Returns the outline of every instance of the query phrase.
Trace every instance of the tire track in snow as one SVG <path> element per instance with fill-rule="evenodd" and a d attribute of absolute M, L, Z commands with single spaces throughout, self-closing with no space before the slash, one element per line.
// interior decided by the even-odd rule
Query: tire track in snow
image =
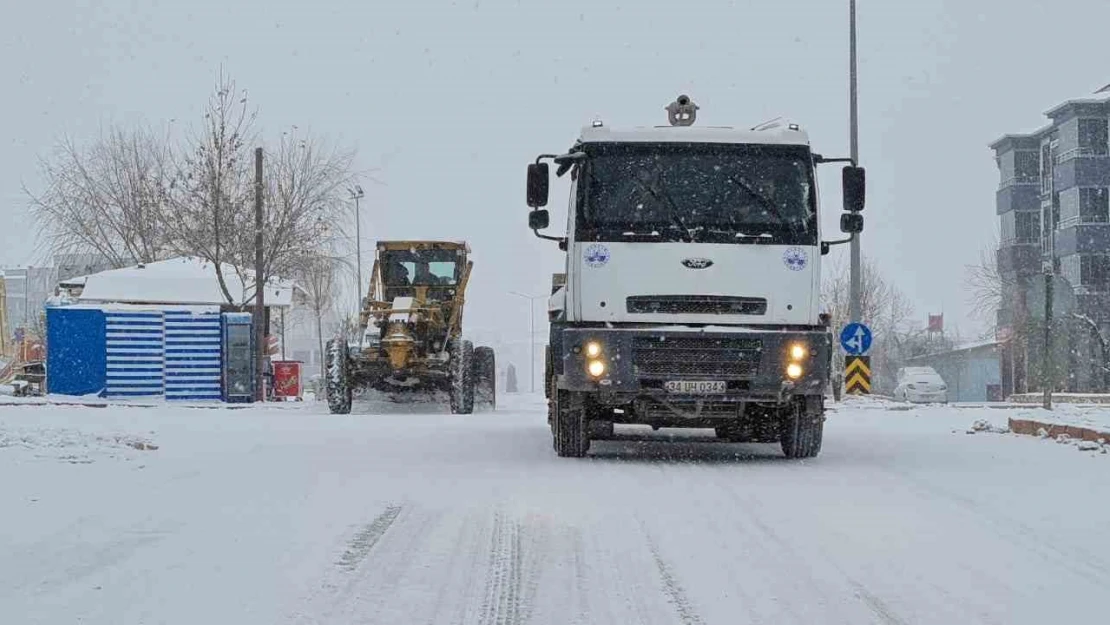
<path fill-rule="evenodd" d="M 377 622 L 378 615 L 387 610 L 397 612 L 397 596 L 402 592 L 430 532 L 439 520 L 439 514 L 407 505 L 390 505 L 351 539 L 344 554 L 324 576 L 317 591 L 309 594 L 295 612 L 296 622 L 316 625 L 322 623 L 360 623 Z M 386 622 L 406 622 L 396 619 Z M 354 563 L 348 567 L 343 563 Z"/>
<path fill-rule="evenodd" d="M 402 506 L 389 506 L 372 521 L 368 524 L 351 539 L 346 550 L 341 556 L 336 564 L 340 567 L 352 572 L 369 553 L 395 521 L 402 510 Z"/>
<path fill-rule="evenodd" d="M 523 554 L 521 548 L 521 531 L 520 524 L 514 521 L 507 521 L 502 513 L 498 512 L 494 518 L 491 535 L 490 556 L 482 609 L 479 620 L 482 625 L 519 625 L 526 622 L 526 605 L 522 596 Z"/>
<path fill-rule="evenodd" d="M 645 532 L 650 552 L 662 582 L 664 592 L 667 596 L 669 601 L 674 608 L 683 625 L 704 625 L 704 622 L 694 609 L 684 589 L 672 572 L 670 566 L 663 558 L 654 541 Z"/>
<path fill-rule="evenodd" d="M 904 620 L 895 613 L 878 597 L 869 591 L 862 584 L 852 579 L 851 582 L 855 588 L 856 596 L 886 625 L 908 625 L 908 622 Z"/>

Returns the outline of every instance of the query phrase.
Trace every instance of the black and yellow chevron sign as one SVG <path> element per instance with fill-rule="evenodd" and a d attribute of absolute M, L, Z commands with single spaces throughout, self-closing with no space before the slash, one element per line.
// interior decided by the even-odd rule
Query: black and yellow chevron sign
<path fill-rule="evenodd" d="M 871 390 L 871 377 L 870 356 L 846 356 L 845 361 L 845 392 L 851 394 L 870 394 Z"/>

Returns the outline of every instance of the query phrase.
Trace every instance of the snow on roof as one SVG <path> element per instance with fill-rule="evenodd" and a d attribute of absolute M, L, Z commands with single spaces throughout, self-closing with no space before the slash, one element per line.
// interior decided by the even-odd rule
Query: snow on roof
<path fill-rule="evenodd" d="M 84 277 L 84 289 L 79 299 L 82 302 L 106 302 L 142 304 L 220 305 L 228 303 L 220 288 L 214 265 L 201 259 L 182 257 L 136 266 L 106 271 Z M 241 304 L 253 300 L 253 286 L 245 286 L 232 266 L 225 264 L 222 271 L 229 292 L 234 300 L 233 304 Z M 266 305 L 286 308 L 292 304 L 292 286 L 287 282 L 275 279 L 265 290 Z"/>
<path fill-rule="evenodd" d="M 1079 98 L 1065 101 L 1055 106 L 1044 113 L 1047 117 L 1052 117 L 1062 111 L 1070 107 L 1085 105 L 1102 105 L 1110 103 L 1110 98 Z"/>
<path fill-rule="evenodd" d="M 943 357 L 954 355 L 966 352 L 996 347 L 1000 344 L 997 340 L 989 339 L 964 344 L 956 346 L 951 349 L 915 356 L 908 359 L 909 362 L 920 362 L 927 361 L 932 358 Z"/>
<path fill-rule="evenodd" d="M 620 130 L 604 127 L 584 127 L 580 134 L 580 141 L 584 143 L 607 142 L 672 142 L 795 145 L 809 145 L 808 133 L 792 122 L 779 120 L 750 129 L 739 129 L 731 127 L 709 126 L 675 126 L 639 127 Z"/>

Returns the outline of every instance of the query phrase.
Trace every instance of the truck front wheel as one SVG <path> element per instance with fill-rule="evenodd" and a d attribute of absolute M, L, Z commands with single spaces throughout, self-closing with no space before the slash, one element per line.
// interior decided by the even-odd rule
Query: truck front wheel
<path fill-rule="evenodd" d="M 472 414 L 474 409 L 475 390 L 474 369 L 473 363 L 474 357 L 474 347 L 471 341 L 458 339 L 449 346 L 449 375 L 450 389 L 449 396 L 451 412 L 455 414 Z"/>
<path fill-rule="evenodd" d="M 473 372 L 475 391 L 475 402 L 484 406 L 488 406 L 490 410 L 496 410 L 496 370 L 495 353 L 492 347 L 482 346 L 474 348 L 473 361 Z"/>
<path fill-rule="evenodd" d="M 325 351 L 326 379 L 325 389 L 329 410 L 333 414 L 347 414 L 351 413 L 352 393 L 349 365 L 349 358 L 346 339 L 336 338 L 327 342 Z"/>
<path fill-rule="evenodd" d="M 586 455 L 590 446 L 589 425 L 587 419 L 586 398 L 584 393 L 561 390 L 557 390 L 555 396 L 555 410 L 553 428 L 554 448 L 559 457 L 582 457 Z"/>
<path fill-rule="evenodd" d="M 780 425 L 780 441 L 783 452 L 789 458 L 812 458 L 819 454 L 822 444 L 824 416 L 822 396 L 796 398 L 783 409 Z"/>

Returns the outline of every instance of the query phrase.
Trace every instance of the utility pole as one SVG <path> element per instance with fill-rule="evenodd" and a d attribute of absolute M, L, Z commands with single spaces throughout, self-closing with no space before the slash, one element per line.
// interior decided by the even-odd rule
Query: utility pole
<path fill-rule="evenodd" d="M 255 300 L 254 313 L 256 344 L 256 363 L 255 380 L 257 401 L 265 402 L 264 371 L 266 349 L 266 332 L 264 294 L 263 215 L 263 150 L 260 146 L 255 151 Z"/>
<path fill-rule="evenodd" d="M 858 101 L 857 78 L 857 37 L 856 14 L 856 0 L 849 0 L 850 5 L 850 155 L 853 165 L 858 165 L 859 161 L 858 146 Z M 850 243 L 850 288 L 849 317 L 851 322 L 860 322 L 862 314 L 861 307 L 861 250 L 860 233 L 854 233 Z"/>
<path fill-rule="evenodd" d="M 355 272 L 355 280 L 359 281 L 359 285 L 355 286 L 355 292 L 359 306 L 359 310 L 355 310 L 355 314 L 362 314 L 362 214 L 359 210 L 359 201 L 366 195 L 362 191 L 361 185 L 355 184 L 353 189 L 347 189 L 347 193 L 351 193 L 351 199 L 354 200 L 354 240 Z M 362 349 L 363 332 L 359 332 L 359 349 Z"/>
<path fill-rule="evenodd" d="M 1052 386 L 1054 379 L 1050 372 L 1052 357 L 1052 335 L 1051 330 L 1053 311 L 1053 294 L 1054 281 L 1052 259 L 1045 260 L 1044 273 L 1045 303 L 1044 310 L 1045 325 L 1044 332 L 1044 347 L 1042 365 L 1043 409 L 1052 410 Z"/>
<path fill-rule="evenodd" d="M 535 326 L 534 321 L 535 317 L 534 313 L 533 302 L 537 299 L 548 297 L 543 295 L 535 296 L 531 296 L 516 292 L 510 292 L 510 294 L 529 300 L 529 311 L 530 315 L 529 330 L 530 356 L 530 389 L 533 394 L 536 391 L 535 382 L 536 377 L 535 372 L 535 364 L 536 360 L 535 353 Z"/>

